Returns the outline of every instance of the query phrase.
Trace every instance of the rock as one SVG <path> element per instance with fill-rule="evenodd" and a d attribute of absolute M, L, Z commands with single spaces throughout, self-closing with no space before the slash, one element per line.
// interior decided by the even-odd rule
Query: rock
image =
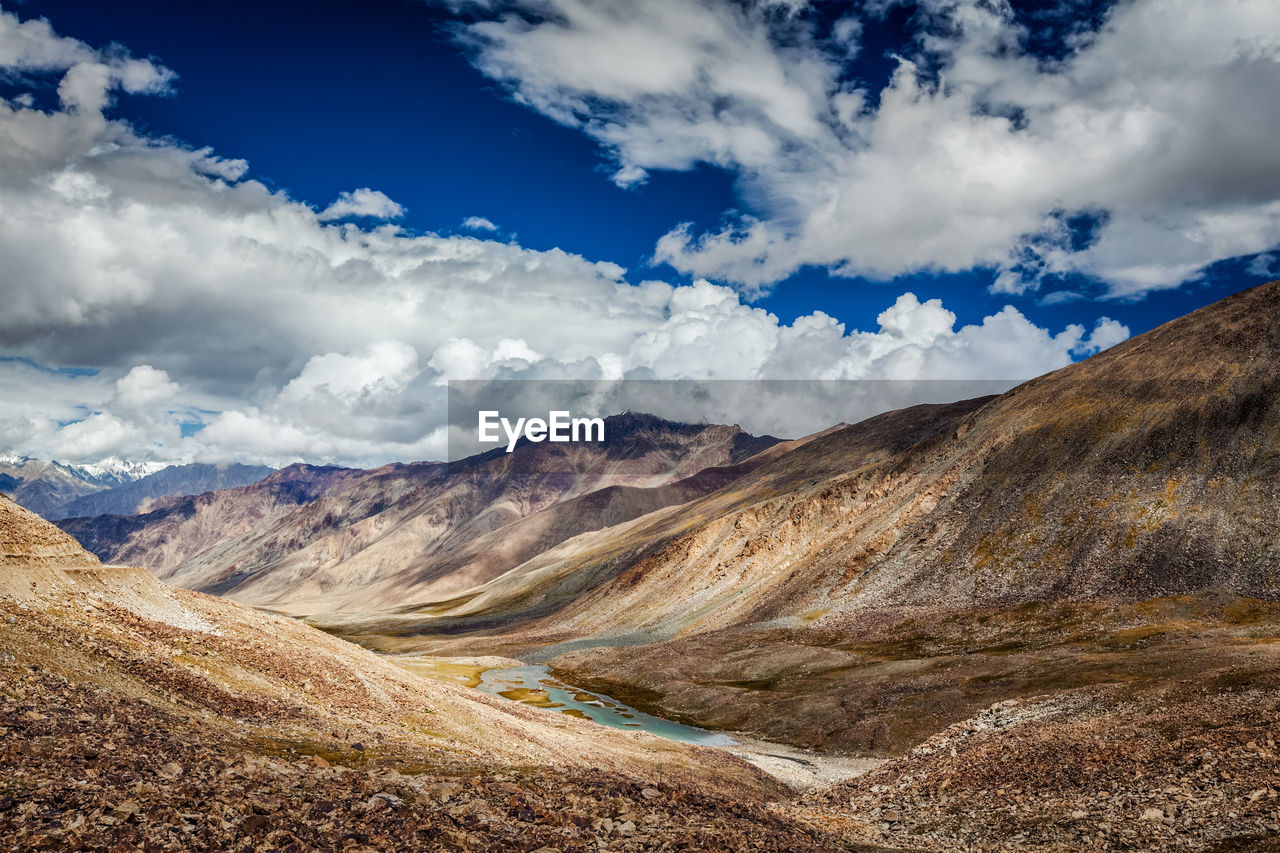
<path fill-rule="evenodd" d="M 403 806 L 405 802 L 402 798 L 390 792 L 384 791 L 374 795 L 373 799 L 381 799 L 389 806 L 395 808 Z"/>
<path fill-rule="evenodd" d="M 643 788 L 640 793 L 641 796 L 648 800 L 653 800 L 661 797 L 661 793 L 653 788 Z"/>
<path fill-rule="evenodd" d="M 247 833 L 252 833 L 266 826 L 269 822 L 267 817 L 255 814 L 250 816 L 244 820 L 240 827 L 242 832 Z"/>

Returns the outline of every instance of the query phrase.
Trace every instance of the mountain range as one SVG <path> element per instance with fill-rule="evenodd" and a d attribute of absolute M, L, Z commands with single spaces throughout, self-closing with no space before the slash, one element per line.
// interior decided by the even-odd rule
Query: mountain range
<path fill-rule="evenodd" d="M 168 497 L 189 495 L 246 485 L 260 479 L 276 470 L 266 466 L 195 463 L 169 466 L 150 462 L 111 462 L 95 465 L 68 465 L 58 462 L 10 456 L 0 458 L 0 491 L 21 505 L 49 519 L 105 515 L 131 515 L 148 510 L 157 500 Z"/>
<path fill-rule="evenodd" d="M 581 533 L 621 522 L 717 489 L 789 446 L 772 437 L 753 437 L 731 426 L 675 424 L 648 415 L 628 414 L 607 418 L 606 442 L 570 446 L 522 443 L 512 454 L 497 450 L 459 462 L 396 464 L 368 470 L 293 465 L 253 485 L 169 502 L 161 508 L 127 519 L 109 517 L 63 520 L 62 526 L 103 559 L 144 565 L 165 582 L 291 612 L 394 605 L 409 599 L 453 594 L 498 576 L 544 550 Z"/>
<path fill-rule="evenodd" d="M 72 465 L 20 456 L 0 456 L 0 492 L 42 516 L 55 517 L 61 507 L 77 498 L 123 486 L 157 471 L 164 466 L 146 462 L 123 462 L 113 460 L 97 465 Z"/>

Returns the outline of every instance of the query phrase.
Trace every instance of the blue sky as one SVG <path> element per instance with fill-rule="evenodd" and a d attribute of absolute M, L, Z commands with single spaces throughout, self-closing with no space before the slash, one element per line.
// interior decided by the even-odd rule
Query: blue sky
<path fill-rule="evenodd" d="M 353 185 L 377 187 L 406 207 L 404 226 L 439 232 L 455 231 L 467 216 L 484 216 L 528 248 L 555 248 L 621 264 L 636 274 L 683 278 L 665 264 L 652 264 L 654 243 L 677 222 L 690 221 L 703 228 L 714 227 L 726 212 L 742 208 L 732 171 L 703 164 L 690 171 L 656 172 L 644 186 L 624 190 L 611 182 L 598 144 L 519 104 L 467 62 L 467 52 L 450 34 L 459 17 L 421 2 L 299 3 L 43 2 L 28 1 L 15 8 L 22 17 L 47 16 L 61 33 L 95 44 L 119 42 L 136 54 L 155 56 L 180 75 L 172 97 L 122 97 L 117 113 L 143 128 L 249 160 L 253 175 L 321 208 Z M 990 270 L 945 274 L 907 274 L 888 280 L 834 277 L 821 268 L 808 268 L 781 281 L 757 303 L 785 321 L 818 308 L 862 329 L 903 289 L 943 301 L 963 323 L 977 321 L 1010 302 L 1040 325 L 1091 324 L 1100 312 L 1124 322 L 1135 335 L 1260 280 L 1245 272 L 1249 257 L 1215 266 L 1199 281 L 1137 300 L 1040 305 L 1035 295 L 1016 299 L 986 291 L 994 274 Z M 850 75 L 883 86 L 908 33 L 912 9 L 903 5 L 877 24 Z M 1046 52 L 1063 49 L 1052 18 L 1036 3 L 1014 7 L 1026 19 L 1041 18 L 1041 45 Z M 1077 22 L 1109 5 L 1100 3 L 1071 17 Z M 1096 282 L 1078 281 L 1088 291 Z"/>
<path fill-rule="evenodd" d="M 452 251 L 477 237 L 533 256 L 558 249 L 587 277 L 594 262 L 623 266 L 629 286 L 653 279 L 684 290 L 700 278 L 737 291 L 734 311 L 764 308 L 782 328 L 818 310 L 854 330 L 875 333 L 882 314 L 909 291 L 920 305 L 939 298 L 958 329 L 1012 309 L 1051 339 L 1078 323 L 1087 342 L 1027 356 L 1028 369 L 1090 354 L 1087 337 L 1104 317 L 1133 335 L 1264 279 L 1276 268 L 1275 154 L 1208 134 L 1213 80 L 1183 103 L 1161 94 L 1097 97 L 1122 55 L 1152 79 L 1203 78 L 1269 13 L 1264 3 L 1247 4 L 1235 19 L 1152 34 L 1151 66 L 1144 69 L 1143 14 L 1168 19 L 1161 2 L 1019 4 L 993 16 L 964 2 L 854 5 L 756 2 L 628 5 L 563 1 L 502 4 L 33 2 L 2 6 L 21 23 L 46 18 L 59 45 L 76 39 L 112 69 L 122 55 L 146 61 L 169 77 L 137 85 L 112 78 L 103 115 L 149 152 L 208 150 L 222 162 L 247 161 L 214 180 L 251 184 L 321 212 L 343 193 L 370 187 L 397 203 L 400 235 L 438 235 Z M 492 315 L 424 343 L 397 332 L 403 353 L 374 334 L 333 333 L 312 346 L 230 345 L 216 359 L 182 335 L 150 347 L 110 341 L 196 318 L 216 301 L 195 286 L 183 303 L 140 262 L 129 278 L 149 295 L 85 303 L 65 323 L 27 319 L 0 330 L 0 355 L 53 367 L 102 371 L 102 384 L 89 393 L 67 389 L 63 412 L 32 413 L 7 439 L 12 446 L 86 456 L 111 453 L 208 454 L 177 443 L 228 412 L 242 415 L 240 434 L 223 422 L 227 457 L 278 460 L 322 444 L 325 458 L 353 460 L 362 434 L 379 458 L 404 457 L 427 446 L 408 424 L 431 408 L 410 393 L 453 369 L 573 372 L 590 349 L 541 341 Z M 299 423 L 299 446 L 259 441 L 250 431 L 283 431 L 271 413 L 291 383 L 341 397 L 340 382 L 297 382 L 311 366 L 355 373 L 346 402 L 388 387 L 402 396 L 385 404 L 387 423 L 334 438 L 331 424 Z M 75 112 L 60 87 L 73 57 L 43 64 L 14 60 L 0 78 L 0 93 L 46 113 Z M 1188 124 L 1186 144 L 1160 128 L 1117 131 L 1112 151 L 1139 134 L 1135 150 L 1094 171 L 1090 159 L 1055 165 L 1131 117 L 1162 111 Z M 157 370 L 178 390 L 156 396 L 158 422 L 129 425 L 111 406 L 120 382 L 140 365 Z M 666 375 L 653 341 L 678 339 L 637 321 L 620 369 Z M 58 440 L 77 415 L 119 421 L 116 441 Z M 1224 75 L 1223 89 L 1241 93 L 1255 125 L 1277 122 L 1276 106 Z M 770 370 L 799 373 L 807 351 L 775 343 Z M 1158 68 L 1160 40 L 1191 44 L 1184 68 Z M 246 335 L 264 309 L 242 305 L 217 321 Z M 1265 93 L 1274 44 L 1263 40 L 1249 79 Z M 988 345 L 956 345 L 952 358 L 971 352 L 975 371 L 1007 372 L 1006 363 L 978 364 Z M 681 362 L 722 376 L 714 346 Z M 1102 134 L 1073 130 L 1062 117 L 1089 109 Z M 109 193 L 160 203 L 153 180 Z M 924 129 L 888 138 L 892 109 Z M 913 152 L 908 144 L 936 128 L 940 144 Z M 496 224 L 495 232 L 464 229 L 468 216 Z M 1179 150 L 1166 166 L 1148 153 L 1168 146 Z M 341 220 L 367 231 L 380 226 L 377 217 Z M 676 309 L 668 304 L 653 315 L 668 326 Z M 1224 158 L 1240 164 L 1238 173 L 1218 174 Z M 844 375 L 894 375 L 857 366 Z M 852 102 L 845 126 L 831 118 Z M 34 288 L 10 275 L 4 286 Z M 260 336 L 279 336 L 283 318 Z M 1026 169 L 1021 182 L 999 172 Z M 1114 186 L 1135 172 L 1132 189 Z"/>

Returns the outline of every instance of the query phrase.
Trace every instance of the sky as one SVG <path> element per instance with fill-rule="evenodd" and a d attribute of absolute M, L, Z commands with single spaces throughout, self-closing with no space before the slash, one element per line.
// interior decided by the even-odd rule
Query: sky
<path fill-rule="evenodd" d="M 1064 366 L 1280 272 L 1280 7 L 1268 0 L 1001 3 L 954 0 L 845 4 L 776 0 L 555 0 L 323 3 L 0 2 L 0 424 L 0 452 L 81 463 L 106 460 L 378 463 L 444 456 L 444 382 L 485 378 L 834 379 L 1024 379 Z"/>

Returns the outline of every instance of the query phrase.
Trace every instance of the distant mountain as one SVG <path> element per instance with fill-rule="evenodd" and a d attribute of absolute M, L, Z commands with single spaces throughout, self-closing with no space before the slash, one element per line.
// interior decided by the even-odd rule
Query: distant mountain
<path fill-rule="evenodd" d="M 206 492 L 249 485 L 273 473 L 276 469 L 265 466 L 255 466 L 239 464 L 217 464 L 194 463 L 180 466 L 170 466 L 129 483 L 72 500 L 46 515 L 48 519 L 57 520 L 67 518 L 103 515 L 132 515 L 149 511 L 156 500 L 165 497 L 195 495 Z"/>
<path fill-rule="evenodd" d="M 499 449 L 455 463 L 396 464 L 368 471 L 293 466 L 250 486 L 172 502 L 152 512 L 130 518 L 69 519 L 60 523 L 89 549 L 108 561 L 139 563 L 174 585 L 226 595 L 254 604 L 311 612 L 316 608 L 391 606 L 415 598 L 451 594 L 495 577 L 542 550 L 585 531 L 598 529 L 710 491 L 749 469 L 736 467 L 780 444 L 778 438 L 751 436 L 735 426 L 681 424 L 630 412 L 606 419 L 606 441 L 596 444 L 522 444 L 509 454 Z M 496 530 L 521 531 L 491 549 L 479 546 L 497 540 Z"/>
<path fill-rule="evenodd" d="M 124 462 L 117 460 L 109 460 L 103 463 L 80 466 L 16 456 L 0 456 L 0 491 L 33 512 L 48 517 L 55 515 L 60 507 L 78 498 L 125 485 L 162 469 L 164 465 L 148 462 Z"/>

